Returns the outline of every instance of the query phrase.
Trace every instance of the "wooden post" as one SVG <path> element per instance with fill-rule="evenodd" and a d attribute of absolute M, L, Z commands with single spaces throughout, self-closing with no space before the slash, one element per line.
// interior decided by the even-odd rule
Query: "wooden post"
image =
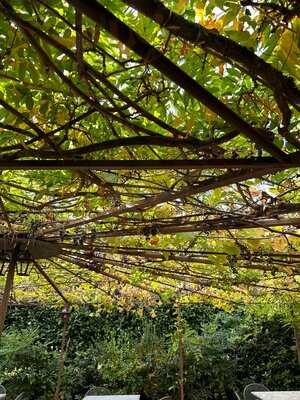
<path fill-rule="evenodd" d="M 179 400 L 184 400 L 184 348 L 183 333 L 180 329 L 179 338 Z"/>
<path fill-rule="evenodd" d="M 68 320 L 69 322 L 69 304 L 65 302 L 65 307 L 62 314 L 63 322 L 63 329 L 61 347 L 59 362 L 58 367 L 58 373 L 55 391 L 54 396 L 54 400 L 58 400 L 63 399 L 63 393 L 61 393 L 61 386 L 63 377 L 64 369 L 64 365 L 67 346 Z"/>
<path fill-rule="evenodd" d="M 294 327 L 295 343 L 297 355 L 298 362 L 300 365 L 300 326 L 299 326 L 300 324 L 296 322 L 295 324 L 294 322 Z"/>
<path fill-rule="evenodd" d="M 54 400 L 58 400 L 63 399 L 63 393 L 61 393 L 61 386 L 63 377 L 65 356 L 67 347 L 67 335 L 68 331 L 69 311 L 69 306 L 70 304 L 68 300 L 57 285 L 37 262 L 33 260 L 33 263 L 36 269 L 52 287 L 60 297 L 64 300 L 65 304 L 64 309 L 62 313 L 63 323 L 63 327 L 61 347 L 58 368 L 58 372 L 56 386 L 54 394 Z"/>
<path fill-rule="evenodd" d="M 3 331 L 6 317 L 9 299 L 13 285 L 15 271 L 16 261 L 14 255 L 8 267 L 8 270 L 3 295 L 1 300 L 0 311 L 0 336 L 2 336 Z"/>
<path fill-rule="evenodd" d="M 176 303 L 177 311 L 177 322 L 178 344 L 178 374 L 179 396 L 179 400 L 184 400 L 184 355 L 185 351 L 184 346 L 184 325 L 182 319 L 181 311 L 181 307 L 180 303 Z"/>
<path fill-rule="evenodd" d="M 295 348 L 297 356 L 298 362 L 300 365 L 300 302 L 296 301 L 291 304 L 291 319 L 292 323 L 291 323 L 294 329 Z"/>

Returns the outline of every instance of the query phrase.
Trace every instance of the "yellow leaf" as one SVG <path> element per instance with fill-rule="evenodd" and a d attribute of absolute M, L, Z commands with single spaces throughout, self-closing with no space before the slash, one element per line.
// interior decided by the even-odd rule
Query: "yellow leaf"
<path fill-rule="evenodd" d="M 234 30 L 238 31 L 239 29 L 239 22 L 238 18 L 235 18 L 233 21 L 233 26 L 232 26 Z"/>
<path fill-rule="evenodd" d="M 209 109 L 210 108 L 205 107 L 205 112 L 204 110 L 205 118 L 208 122 L 212 122 L 216 120 L 216 116 L 217 117 L 215 113 Z"/>
<path fill-rule="evenodd" d="M 181 13 L 184 12 L 185 9 L 188 4 L 188 0 L 177 0 L 177 4 L 176 5 L 175 10 L 177 13 Z"/>
<path fill-rule="evenodd" d="M 143 309 L 139 309 L 138 308 L 137 313 L 140 317 L 143 317 L 144 313 L 144 310 Z"/>
<path fill-rule="evenodd" d="M 223 29 L 224 23 L 222 19 L 223 18 L 214 19 L 208 18 L 205 22 L 204 24 L 206 28 L 211 29 L 213 29 L 219 31 Z"/>
<path fill-rule="evenodd" d="M 252 239 L 254 240 L 249 240 L 246 242 L 247 246 L 250 249 L 254 251 L 258 251 L 261 250 L 262 244 L 261 240 L 259 239 Z"/>
<path fill-rule="evenodd" d="M 67 117 L 65 112 L 58 112 L 56 115 L 56 119 L 59 124 L 62 124 L 66 122 L 66 117 Z"/>
<path fill-rule="evenodd" d="M 205 6 L 202 1 L 198 1 L 195 6 L 195 22 L 203 25 L 204 24 Z"/>
<path fill-rule="evenodd" d="M 292 21 L 292 29 L 286 29 L 283 33 L 279 41 L 276 51 L 284 66 L 291 73 L 298 77 L 300 76 L 299 60 L 300 58 L 300 48 L 298 43 L 300 35 L 300 18 L 295 17 Z"/>
<path fill-rule="evenodd" d="M 240 247 L 232 243 L 223 243 L 222 247 L 223 251 L 227 253 L 229 255 L 240 255 L 241 251 Z"/>
<path fill-rule="evenodd" d="M 295 34 L 289 30 L 286 30 L 283 34 L 280 41 L 280 45 L 279 46 L 284 58 L 285 58 L 287 62 L 292 64 L 297 62 L 298 55 L 299 51 L 297 44 L 297 40 Z"/>
<path fill-rule="evenodd" d="M 287 248 L 287 243 L 286 239 L 282 236 L 277 236 L 279 237 L 275 237 L 272 241 L 272 246 L 275 251 L 282 252 L 286 250 Z"/>

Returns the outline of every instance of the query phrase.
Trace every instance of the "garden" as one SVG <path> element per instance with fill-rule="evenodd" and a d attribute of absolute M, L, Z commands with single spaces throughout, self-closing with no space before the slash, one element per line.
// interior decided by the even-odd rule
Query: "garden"
<path fill-rule="evenodd" d="M 255 400 L 244 393 L 245 386 L 256 383 L 265 390 L 285 392 L 300 390 L 300 137 L 299 133 L 300 95 L 300 8 L 295 0 L 0 0 L 0 400 L 81 400 L 94 387 L 103 395 L 139 394 L 141 400 Z"/>

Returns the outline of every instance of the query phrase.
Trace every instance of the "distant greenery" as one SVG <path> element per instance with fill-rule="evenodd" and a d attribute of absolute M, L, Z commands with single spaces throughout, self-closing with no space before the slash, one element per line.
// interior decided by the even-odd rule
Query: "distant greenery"
<path fill-rule="evenodd" d="M 178 399 L 178 322 L 184 335 L 185 395 L 187 399 L 233 399 L 233 391 L 241 392 L 244 386 L 250 382 L 257 381 L 262 382 L 272 389 L 300 389 L 300 369 L 297 363 L 294 347 L 293 330 L 278 317 L 264 319 L 238 311 L 230 314 L 207 305 L 196 304 L 183 306 L 179 322 L 177 311 L 171 306 L 165 305 L 152 309 L 144 310 L 144 314 L 114 310 L 110 312 L 89 307 L 72 310 L 69 328 L 69 338 L 63 384 L 65 400 L 80 399 L 90 386 L 97 385 L 107 388 L 111 393 L 142 393 L 146 398 L 159 399 L 167 395 Z M 9 400 L 21 392 L 26 392 L 34 399 L 46 400 L 52 399 L 56 381 L 62 324 L 58 309 L 38 306 L 33 308 L 21 307 L 10 310 L 7 332 L 0 342 L 0 381 L 8 390 Z"/>

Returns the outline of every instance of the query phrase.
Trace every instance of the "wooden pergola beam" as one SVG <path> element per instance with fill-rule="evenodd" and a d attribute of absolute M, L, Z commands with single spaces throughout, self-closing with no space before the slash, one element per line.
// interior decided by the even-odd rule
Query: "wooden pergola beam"
<path fill-rule="evenodd" d="M 191 170 L 216 169 L 230 169 L 234 168 L 241 169 L 268 169 L 280 170 L 300 167 L 300 158 L 293 161 L 277 162 L 275 158 L 269 157 L 260 157 L 262 158 L 239 159 L 219 159 L 197 160 L 107 160 L 78 160 L 74 159 L 64 160 L 0 160 L 0 170 L 64 170 L 68 169 L 105 170 L 162 170 L 185 169 Z"/>
<path fill-rule="evenodd" d="M 199 46 L 204 45 L 208 51 L 213 50 L 215 55 L 221 59 L 231 60 L 242 66 L 253 79 L 262 78 L 265 83 L 274 91 L 281 91 L 288 102 L 300 104 L 300 92 L 297 88 L 292 79 L 288 77 L 261 58 L 248 48 L 237 43 L 233 40 L 214 31 L 198 23 L 189 20 L 182 15 L 178 14 L 165 6 L 161 0 L 122 0 L 129 6 L 142 13 L 174 35 L 184 40 Z"/>
<path fill-rule="evenodd" d="M 222 118 L 233 127 L 241 132 L 252 140 L 261 148 L 265 150 L 282 162 L 286 159 L 286 154 L 273 143 L 266 135 L 262 134 L 239 116 L 225 104 L 203 87 L 154 47 L 123 22 L 107 9 L 94 0 L 67 0 L 67 2 L 74 6 L 78 10 L 86 15 L 110 33 L 116 39 L 125 45 L 142 58 L 145 63 L 151 65 L 197 100 L 203 104 Z M 6 5 L 6 9 L 11 13 L 11 9 L 5 0 L 0 1 Z"/>
<path fill-rule="evenodd" d="M 300 227 L 300 218 L 294 217 L 296 218 L 287 218 L 279 219 L 275 218 L 267 219 L 248 220 L 236 219 L 222 219 L 210 220 L 185 224 L 169 224 L 171 225 L 155 224 L 146 226 L 139 228 L 134 228 L 109 230 L 96 233 L 98 238 L 111 237 L 142 236 L 140 235 L 148 236 L 155 235 L 151 232 L 155 231 L 155 234 L 171 234 L 187 232 L 201 232 L 224 231 L 231 229 L 236 230 L 257 228 L 261 228 L 268 229 L 266 228 L 289 226 Z"/>
<path fill-rule="evenodd" d="M 33 263 L 37 272 L 45 279 L 54 290 L 64 301 L 66 305 L 69 305 L 70 303 L 66 297 L 64 295 L 60 289 L 56 284 L 45 271 L 34 259 L 33 262 Z"/>

